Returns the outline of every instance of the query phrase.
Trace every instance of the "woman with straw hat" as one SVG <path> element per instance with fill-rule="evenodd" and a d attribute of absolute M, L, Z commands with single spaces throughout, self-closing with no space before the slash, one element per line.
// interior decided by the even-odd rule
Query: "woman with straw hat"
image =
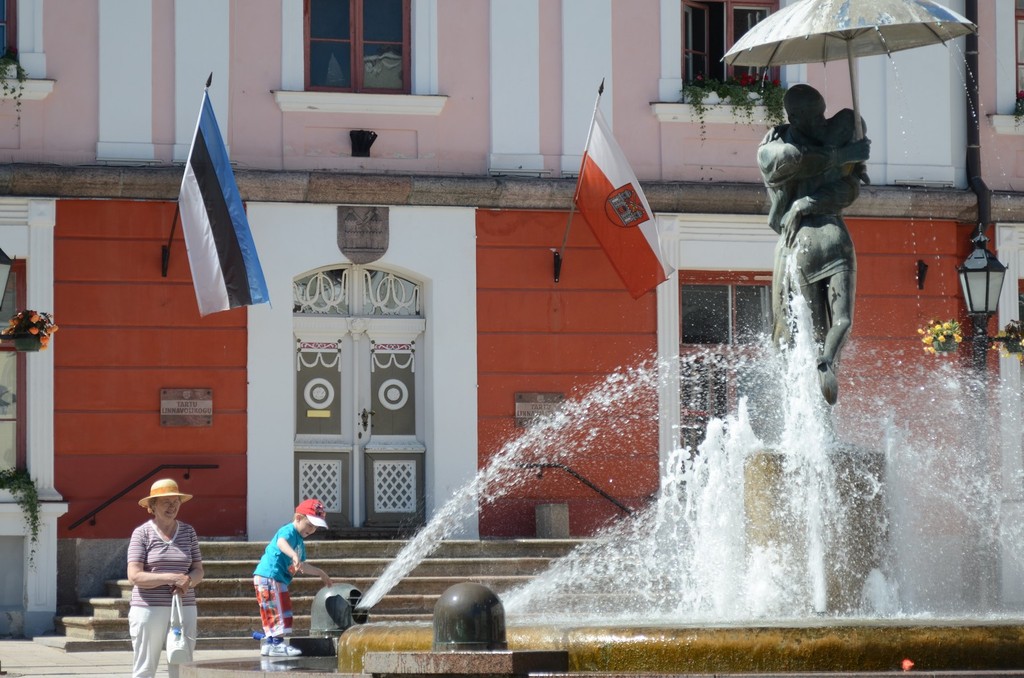
<path fill-rule="evenodd" d="M 194 649 L 197 635 L 197 613 L 194 588 L 203 578 L 203 566 L 196 532 L 192 526 L 177 520 L 179 507 L 193 496 L 181 492 L 173 479 L 161 479 L 152 484 L 149 495 L 138 501 L 152 515 L 151 519 L 134 530 L 128 548 L 128 579 L 133 585 L 129 622 L 133 651 L 133 678 L 151 678 L 155 676 L 161 653 L 165 646 L 170 623 L 172 598 L 176 594 L 181 596 L 183 625 L 189 657 Z M 169 678 L 178 678 L 178 665 L 168 665 Z"/>

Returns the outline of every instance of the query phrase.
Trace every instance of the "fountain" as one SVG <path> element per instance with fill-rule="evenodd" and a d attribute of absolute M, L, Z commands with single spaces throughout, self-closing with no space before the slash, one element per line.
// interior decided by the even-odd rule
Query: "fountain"
<path fill-rule="evenodd" d="M 706 438 L 697 449 L 676 449 L 662 464 L 661 492 L 647 507 L 607 527 L 527 585 L 500 594 L 505 611 L 508 651 L 566 651 L 569 672 L 682 673 L 897 670 L 906 658 L 925 671 L 1019 669 L 1024 638 L 1024 609 L 1002 601 L 997 562 L 1024 564 L 1024 536 L 1013 518 L 1002 514 L 998 463 L 991 459 L 979 432 L 990 424 L 977 418 L 976 385 L 945 358 L 909 359 L 921 349 L 915 337 L 883 354 L 872 354 L 852 341 L 845 351 L 856 365 L 903 364 L 901 371 L 878 372 L 886 387 L 880 389 L 864 369 L 853 374 L 838 405 L 830 406 L 821 396 L 809 307 L 797 296 L 791 305 L 796 329 L 792 344 L 779 353 L 766 337 L 754 355 L 738 356 L 731 368 L 757 377 L 744 381 L 771 386 L 749 395 L 734 414 L 709 422 Z M 534 480 L 531 462 L 570 463 L 593 442 L 595 422 L 624 422 L 612 434 L 626 441 L 636 422 L 620 416 L 657 395 L 661 377 L 673 368 L 684 375 L 706 356 L 688 356 L 672 364 L 642 364 L 612 373 L 605 381 L 509 440 L 480 473 L 441 507 L 358 602 L 357 612 L 370 610 L 371 622 L 346 629 L 338 641 L 337 673 L 363 673 L 365 655 L 384 653 L 430 653 L 434 639 L 430 623 L 373 623 L 372 606 L 447 537 L 460 516 Z M 212 665 L 193 675 L 218 675 Z"/>
<path fill-rule="evenodd" d="M 742 399 L 736 412 L 708 423 L 706 439 L 695 449 L 677 449 L 662 461 L 660 494 L 648 507 L 606 528 L 528 584 L 502 594 L 508 650 L 565 651 L 570 673 L 866 672 L 904 669 L 969 671 L 1023 669 L 1024 607 L 1000 580 L 1000 569 L 1024 569 L 1024 533 L 1012 516 L 1002 515 L 1002 483 L 1019 484 L 1020 478 L 1001 478 L 985 434 L 991 426 L 975 399 L 984 388 L 939 359 L 931 370 L 893 350 L 887 355 L 857 355 L 856 340 L 844 348 L 852 317 L 853 250 L 838 212 L 855 198 L 860 175 L 843 175 L 841 165 L 811 188 L 770 185 L 773 225 L 785 243 L 776 256 L 774 309 L 787 308 L 787 324 L 727 369 L 744 382 L 763 385 Z M 537 463 L 567 463 L 591 442 L 593 420 L 616 421 L 638 400 L 657 398 L 660 376 L 676 371 L 685 376 L 697 360 L 719 360 L 712 355 L 626 368 L 507 443 L 468 485 L 441 507 L 358 603 L 367 611 L 448 536 L 461 517 L 528 482 Z M 438 652 L 430 623 L 370 623 L 348 629 L 338 642 L 338 672 L 362 674 L 367 655 Z M 841 402 L 835 374 L 841 348 L 860 365 L 879 364 L 878 375 L 849 375 Z M 815 199 L 824 187 L 833 197 L 832 213 L 791 214 L 789 202 L 798 196 Z M 855 138 L 819 147 L 836 159 L 846 145 L 859 144 L 843 164 L 866 161 L 866 143 Z M 781 173 L 797 145 L 760 159 L 768 183 L 768 169 Z M 817 265 L 832 279 L 827 290 L 795 267 Z M 801 105 L 820 116 L 825 106 L 809 95 Z M 844 248 L 842 265 L 830 266 L 831 248 Z M 1001 422 L 1020 428 L 1019 407 Z M 629 441 L 631 421 L 613 434 Z"/>
<path fill-rule="evenodd" d="M 752 395 L 732 416 L 710 422 L 706 439 L 697 450 L 679 449 L 664 462 L 660 496 L 645 509 L 612 525 L 525 586 L 503 593 L 509 649 L 567 649 L 570 671 L 679 673 L 897 670 L 907 657 L 923 670 L 972 670 L 1021 668 L 1022 609 L 1000 602 L 997 559 L 1024 563 L 1024 541 L 1009 518 L 1001 516 L 997 464 L 983 456 L 971 418 L 975 384 L 941 358 L 929 369 L 916 362 L 897 380 L 888 374 L 881 392 L 856 383 L 834 408 L 822 399 L 816 369 L 817 354 L 808 306 L 798 296 L 791 307 L 796 327 L 793 344 L 779 355 L 766 339 L 763 354 L 742 359 L 741 370 L 764 370 L 760 383 L 776 384 L 778 391 Z M 568 462 L 581 449 L 567 444 L 631 400 L 653 391 L 668 365 L 649 365 L 613 374 L 604 384 L 508 443 L 474 481 L 450 502 L 407 548 L 360 602 L 370 606 L 436 545 L 452 515 L 471 503 L 492 501 L 528 479 L 522 461 Z M 339 645 L 339 671 L 360 672 L 364 652 L 423 651 L 432 647 L 429 624 L 369 624 L 346 631 Z M 861 356 L 855 341 L 847 348 L 859 363 L 902 360 L 900 349 L 887 356 Z M 686 372 L 693 358 L 672 367 Z"/>

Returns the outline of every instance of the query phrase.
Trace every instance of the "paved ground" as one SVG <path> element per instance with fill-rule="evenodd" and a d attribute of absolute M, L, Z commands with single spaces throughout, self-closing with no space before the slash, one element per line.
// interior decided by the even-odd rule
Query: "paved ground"
<path fill-rule="evenodd" d="M 68 652 L 56 647 L 52 647 L 30 640 L 0 640 L 0 678 L 16 678 L 22 676 L 47 676 L 52 678 L 82 676 L 103 676 L 107 678 L 130 678 L 132 653 L 127 651 Z M 259 658 L 258 646 L 251 649 L 216 650 L 206 649 L 196 649 L 195 660 Z M 166 665 L 162 662 L 157 676 L 166 676 Z"/>

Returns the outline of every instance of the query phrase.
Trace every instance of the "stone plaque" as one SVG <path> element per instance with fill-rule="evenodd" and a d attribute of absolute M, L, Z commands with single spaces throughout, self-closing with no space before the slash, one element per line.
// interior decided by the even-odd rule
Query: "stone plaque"
<path fill-rule="evenodd" d="M 386 252 L 389 245 L 389 212 L 387 207 L 371 206 L 338 206 L 337 211 L 337 232 L 339 250 L 355 264 L 366 264 L 379 260 Z"/>
<path fill-rule="evenodd" d="M 515 415 L 516 425 L 522 427 L 530 425 L 536 418 L 556 412 L 564 400 L 564 393 L 524 392 L 515 394 Z"/>
<path fill-rule="evenodd" d="M 212 389 L 206 388 L 165 388 L 160 390 L 160 412 L 161 426 L 181 426 L 208 427 L 212 425 L 213 408 Z"/>

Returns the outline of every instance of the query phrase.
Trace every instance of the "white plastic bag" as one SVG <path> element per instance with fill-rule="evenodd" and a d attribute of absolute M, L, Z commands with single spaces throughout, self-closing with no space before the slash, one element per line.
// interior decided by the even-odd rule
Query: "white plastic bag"
<path fill-rule="evenodd" d="M 183 627 L 183 616 L 181 598 L 176 592 L 172 598 L 170 626 L 167 636 L 166 646 L 167 660 L 168 664 L 178 664 L 187 662 L 191 659 Z"/>

